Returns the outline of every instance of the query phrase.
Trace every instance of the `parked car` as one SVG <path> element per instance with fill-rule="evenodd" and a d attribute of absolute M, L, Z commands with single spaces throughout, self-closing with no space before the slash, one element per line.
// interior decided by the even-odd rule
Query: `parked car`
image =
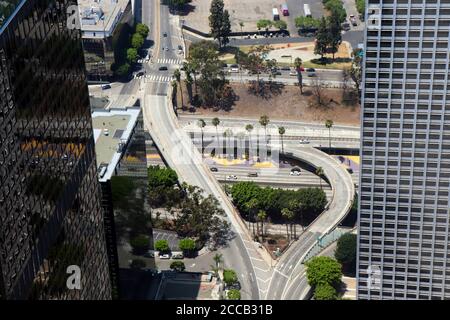
<path fill-rule="evenodd" d="M 165 253 L 167 254 L 162 254 L 160 253 L 159 255 L 160 259 L 170 259 L 170 254 Z"/>
<path fill-rule="evenodd" d="M 172 252 L 172 254 L 171 258 L 174 259 L 184 259 L 184 255 L 183 252 Z"/>
<path fill-rule="evenodd" d="M 218 168 L 214 167 L 212 167 L 209 169 L 213 172 L 218 172 Z"/>
<path fill-rule="evenodd" d="M 168 69 L 168 67 L 166 66 L 160 66 L 159 69 L 159 71 L 167 71 Z"/>
<path fill-rule="evenodd" d="M 234 65 L 231 65 L 228 71 L 230 73 L 239 73 L 239 66 L 236 64 L 232 64 Z"/>
<path fill-rule="evenodd" d="M 239 281 L 238 281 L 234 283 L 229 285 L 226 285 L 226 289 L 228 290 L 233 289 L 241 290 L 241 285 Z"/>
<path fill-rule="evenodd" d="M 297 76 L 297 72 L 293 67 L 291 70 L 290 68 L 290 72 L 289 75 L 292 76 Z"/>
<path fill-rule="evenodd" d="M 102 90 L 106 90 L 111 88 L 111 85 L 109 84 L 105 84 L 101 86 L 101 88 Z"/>

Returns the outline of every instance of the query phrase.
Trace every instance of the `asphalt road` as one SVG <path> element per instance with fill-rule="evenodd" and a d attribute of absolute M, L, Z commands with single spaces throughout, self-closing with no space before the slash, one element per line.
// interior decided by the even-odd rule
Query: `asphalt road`
<path fill-rule="evenodd" d="M 247 299 L 260 299 L 253 266 L 256 261 L 252 261 L 250 255 L 255 259 L 259 259 L 255 252 L 249 253 L 251 249 L 251 241 L 245 238 L 240 226 L 233 215 L 232 207 L 228 200 L 223 194 L 217 181 L 209 176 L 210 173 L 202 163 L 198 153 L 192 152 L 194 148 L 187 135 L 184 131 L 178 128 L 177 120 L 170 106 L 167 95 L 169 91 L 169 82 L 145 82 L 145 78 L 140 80 L 140 89 L 144 98 L 142 105 L 144 112 L 144 121 L 158 147 L 170 166 L 176 170 L 181 180 L 200 187 L 208 194 L 212 194 L 216 196 L 227 213 L 229 219 L 232 223 L 236 236 L 229 242 L 227 247 L 221 250 L 227 265 L 232 266 L 238 274 L 242 287 L 242 298 Z M 157 40 L 152 51 L 152 64 L 145 66 L 147 74 L 154 73 L 162 73 L 158 69 L 160 65 L 168 65 L 157 61 L 175 61 L 180 58 L 177 49 L 178 45 L 183 45 L 178 31 L 177 24 L 169 14 L 168 7 L 153 1 L 148 1 L 149 8 L 143 10 L 153 13 L 153 39 Z M 169 70 L 174 69 L 178 65 L 169 65 Z"/>

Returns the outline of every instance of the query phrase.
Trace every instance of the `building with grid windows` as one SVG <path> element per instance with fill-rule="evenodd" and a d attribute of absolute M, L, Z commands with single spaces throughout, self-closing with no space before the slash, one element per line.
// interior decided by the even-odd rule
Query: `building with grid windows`
<path fill-rule="evenodd" d="M 358 299 L 450 299 L 449 201 L 450 197 L 450 84 L 449 80 L 450 66 L 450 0 L 368 0 L 366 16 L 367 26 L 365 44 L 362 113 L 358 256 Z"/>
<path fill-rule="evenodd" d="M 27 0 L 17 1 L 7 0 L 15 6 L 3 19 L 0 28 L 0 299 L 111 299 L 111 293 L 99 183 L 97 176 L 93 131 L 80 30 L 69 26 L 67 13 L 70 6 L 78 5 L 75 0 Z M 78 272 L 80 282 L 74 280 L 71 286 L 67 285 L 68 276 Z"/>

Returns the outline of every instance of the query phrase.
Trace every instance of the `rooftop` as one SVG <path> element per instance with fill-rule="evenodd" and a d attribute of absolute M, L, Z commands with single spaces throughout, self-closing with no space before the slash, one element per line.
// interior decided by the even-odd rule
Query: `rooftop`
<path fill-rule="evenodd" d="M 99 169 L 99 180 L 102 182 L 109 180 L 114 173 L 116 167 L 122 156 L 122 147 L 128 143 L 130 139 L 140 113 L 140 107 L 130 107 L 125 109 L 93 110 L 92 115 L 97 162 Z"/>
<path fill-rule="evenodd" d="M 117 23 L 120 19 L 130 0 L 78 0 L 81 28 L 85 36 L 87 32 L 95 32 L 112 33 Z"/>

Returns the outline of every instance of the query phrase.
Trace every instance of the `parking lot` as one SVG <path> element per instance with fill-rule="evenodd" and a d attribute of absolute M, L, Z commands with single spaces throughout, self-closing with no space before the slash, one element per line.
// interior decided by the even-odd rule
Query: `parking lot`
<path fill-rule="evenodd" d="M 321 0 L 247 0 L 243 1 L 239 0 L 224 0 L 225 9 L 229 10 L 232 30 L 236 32 L 241 31 L 240 22 L 244 23 L 242 31 L 257 31 L 256 24 L 258 20 L 263 19 L 273 20 L 272 12 L 272 8 L 276 7 L 280 10 L 282 4 L 287 4 L 290 15 L 285 17 L 280 13 L 280 18 L 288 23 L 288 28 L 292 35 L 297 35 L 297 30 L 294 21 L 297 16 L 304 15 L 303 4 L 309 4 L 311 10 L 312 16 L 318 18 L 325 14 Z M 194 0 L 189 4 L 194 8 L 188 15 L 184 17 L 186 24 L 203 32 L 210 32 L 208 16 L 209 18 L 211 0 Z"/>
<path fill-rule="evenodd" d="M 154 242 L 158 241 L 159 240 L 167 240 L 169 244 L 171 251 L 179 251 L 179 247 L 178 245 L 179 239 L 176 233 L 176 232 L 158 229 L 153 229 L 153 238 Z"/>

